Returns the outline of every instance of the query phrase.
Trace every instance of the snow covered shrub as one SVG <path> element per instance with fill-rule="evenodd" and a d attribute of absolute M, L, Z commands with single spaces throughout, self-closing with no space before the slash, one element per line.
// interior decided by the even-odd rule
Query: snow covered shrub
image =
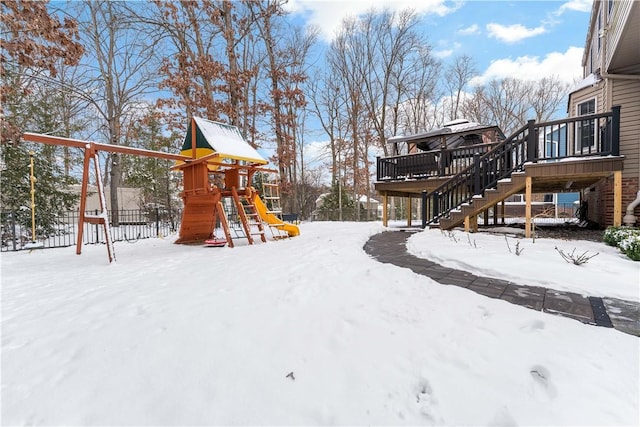
<path fill-rule="evenodd" d="M 640 233 L 636 233 L 630 235 L 621 241 L 619 242 L 618 246 L 622 252 L 623 252 L 631 259 L 635 261 L 640 261 Z"/>
<path fill-rule="evenodd" d="M 603 238 L 604 242 L 608 245 L 617 247 L 631 259 L 635 261 L 640 261 L 640 229 L 631 227 L 621 226 L 623 227 L 608 227 L 605 231 Z"/>
<path fill-rule="evenodd" d="M 619 246 L 620 242 L 633 235 L 640 235 L 640 229 L 635 228 L 626 226 L 615 227 L 609 226 L 605 231 L 603 237 L 604 242 L 608 245 L 613 246 Z"/>

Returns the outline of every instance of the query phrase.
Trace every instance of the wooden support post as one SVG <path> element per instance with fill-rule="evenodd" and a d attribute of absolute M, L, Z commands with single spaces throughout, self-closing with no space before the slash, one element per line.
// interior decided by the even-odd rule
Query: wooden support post
<path fill-rule="evenodd" d="M 525 238 L 530 238 L 532 229 L 531 225 L 532 217 L 531 203 L 532 201 L 532 178 L 527 175 L 525 183 L 526 188 L 525 193 Z"/>
<path fill-rule="evenodd" d="M 614 203 L 613 226 L 617 227 L 622 225 L 622 171 L 614 171 Z"/>
<path fill-rule="evenodd" d="M 386 192 L 385 191 L 382 195 L 383 202 L 382 221 L 382 225 L 385 227 L 389 226 L 388 225 L 388 196 Z"/>
<path fill-rule="evenodd" d="M 477 232 L 478 230 L 478 215 L 472 215 L 474 216 L 470 217 L 470 231 L 473 232 Z"/>
<path fill-rule="evenodd" d="M 84 152 L 83 173 L 82 179 L 80 201 L 78 225 L 78 232 L 77 239 L 76 254 L 80 255 L 81 253 L 82 244 L 84 228 L 84 220 L 86 205 L 87 190 L 89 178 L 89 168 L 92 150 L 91 145 L 90 148 L 85 148 Z"/>
<path fill-rule="evenodd" d="M 226 237 L 227 243 L 230 248 L 233 248 L 234 246 L 229 227 L 227 218 L 224 209 L 222 200 L 216 203 L 215 211 L 219 219 L 224 232 Z M 214 228 L 215 226 L 215 215 L 214 217 Z"/>
<path fill-rule="evenodd" d="M 469 215 L 464 218 L 464 230 L 465 232 L 469 232 L 470 231 L 471 223 Z"/>
<path fill-rule="evenodd" d="M 108 254 L 109 262 L 115 261 L 115 253 L 111 236 L 104 189 L 100 172 L 100 165 L 94 145 L 91 142 L 84 150 L 83 178 L 81 187 L 80 208 L 78 223 L 78 236 L 77 241 L 76 254 L 81 255 L 82 243 L 85 223 L 102 225 Z M 100 215 L 86 215 L 86 207 L 87 189 L 90 177 L 89 172 L 90 165 L 92 158 L 95 168 L 96 184 L 100 207 Z"/>
<path fill-rule="evenodd" d="M 505 223 L 505 217 L 506 207 L 505 200 L 502 200 L 501 205 L 501 224 L 504 225 Z"/>
<path fill-rule="evenodd" d="M 237 210 L 239 216 L 248 241 L 251 246 L 254 242 L 251 234 L 251 228 L 248 221 L 245 210 L 235 187 L 231 187 L 232 196 L 236 206 Z"/>
<path fill-rule="evenodd" d="M 493 225 L 497 225 L 498 223 L 498 204 L 495 204 L 493 207 Z"/>
<path fill-rule="evenodd" d="M 412 198 L 410 197 L 408 197 L 407 204 L 407 227 L 411 227 L 412 225 Z"/>
<path fill-rule="evenodd" d="M 489 209 L 487 208 L 484 212 L 483 218 L 484 222 L 484 224 L 486 227 L 489 223 Z"/>

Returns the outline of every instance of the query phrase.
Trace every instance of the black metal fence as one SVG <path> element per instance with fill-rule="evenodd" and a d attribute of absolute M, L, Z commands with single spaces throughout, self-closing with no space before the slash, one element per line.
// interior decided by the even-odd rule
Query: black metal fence
<path fill-rule="evenodd" d="M 112 240 L 133 242 L 142 239 L 163 237 L 176 232 L 180 224 L 181 212 L 158 208 L 137 210 L 119 210 L 119 227 L 110 226 Z M 79 211 L 69 211 L 55 218 L 53 230 L 46 233 L 37 230 L 36 242 L 45 248 L 55 248 L 77 245 Z M 17 215 L 13 212 L 0 212 L 1 236 L 0 252 L 17 251 L 30 248 L 32 241 L 32 231 L 30 225 L 26 226 L 16 221 Z M 104 229 L 102 225 L 85 223 L 83 233 L 83 244 L 105 244 Z M 88 210 L 85 214 L 98 214 Z"/>

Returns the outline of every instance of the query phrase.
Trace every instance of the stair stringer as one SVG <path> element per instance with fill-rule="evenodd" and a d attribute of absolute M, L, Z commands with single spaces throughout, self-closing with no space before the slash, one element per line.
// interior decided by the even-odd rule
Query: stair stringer
<path fill-rule="evenodd" d="M 448 218 L 440 218 L 439 228 L 443 230 L 450 230 L 463 224 L 466 217 L 475 216 L 503 201 L 514 194 L 522 193 L 526 185 L 526 174 L 523 172 L 514 172 L 509 179 L 502 180 L 498 182 L 497 188 L 487 189 L 482 196 L 476 196 L 472 199 L 471 203 L 462 205 L 459 210 L 451 211 Z"/>

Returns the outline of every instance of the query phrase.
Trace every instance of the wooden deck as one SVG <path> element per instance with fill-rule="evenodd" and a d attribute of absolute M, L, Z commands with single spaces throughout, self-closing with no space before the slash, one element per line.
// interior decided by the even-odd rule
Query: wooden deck
<path fill-rule="evenodd" d="M 549 193 L 578 192 L 588 188 L 604 178 L 611 176 L 614 172 L 623 170 L 624 157 L 605 156 L 607 157 L 590 157 L 564 161 L 532 163 L 524 166 L 525 175 L 532 178 L 532 193 Z M 420 198 L 423 192 L 430 193 L 448 180 L 452 175 L 444 176 L 429 176 L 422 178 L 378 182 L 374 183 L 375 190 L 382 195 L 402 197 Z"/>

